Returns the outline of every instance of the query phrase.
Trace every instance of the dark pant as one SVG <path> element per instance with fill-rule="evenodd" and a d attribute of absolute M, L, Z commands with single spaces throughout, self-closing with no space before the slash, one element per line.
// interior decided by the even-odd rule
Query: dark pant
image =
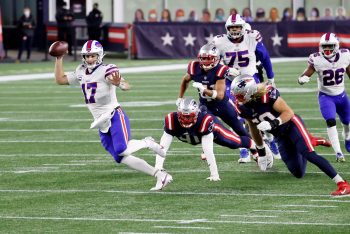
<path fill-rule="evenodd" d="M 62 27 L 58 28 L 58 40 L 62 41 L 66 41 L 68 44 L 68 51 L 69 55 L 72 55 L 72 47 L 74 40 L 74 28 L 70 27 Z"/>
<path fill-rule="evenodd" d="M 25 40 L 22 36 L 21 43 L 18 53 L 17 59 L 20 60 L 23 52 L 25 49 L 27 52 L 27 60 L 31 59 L 30 58 L 31 52 L 32 40 L 32 36 L 27 36 Z"/>

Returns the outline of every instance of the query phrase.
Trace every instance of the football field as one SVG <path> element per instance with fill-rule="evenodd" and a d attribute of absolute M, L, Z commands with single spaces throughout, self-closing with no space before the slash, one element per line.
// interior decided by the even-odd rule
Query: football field
<path fill-rule="evenodd" d="M 51 79 L 1 82 L 4 75 L 20 75 L 53 72 L 53 62 L 15 65 L 11 64 L 0 64 L 0 233 L 350 233 L 350 198 L 332 198 L 329 194 L 336 189 L 335 183 L 313 165 L 308 164 L 305 178 L 295 179 L 280 160 L 274 162 L 274 167 L 267 172 L 261 172 L 255 163 L 238 164 L 239 151 L 215 145 L 214 149 L 221 178 L 219 182 L 206 181 L 210 171 L 205 161 L 200 160 L 201 146 L 193 146 L 175 140 L 168 153 L 165 167 L 175 180 L 161 192 L 148 191 L 156 184 L 154 178 L 116 164 L 113 159 L 101 146 L 97 131 L 88 129 L 93 118 L 83 104 L 84 100 L 79 87 L 59 86 Z M 137 140 L 152 135 L 158 142 L 163 132 L 163 121 L 166 114 L 176 110 L 176 102 L 180 82 L 187 69 L 181 70 L 128 73 L 124 75 L 132 87 L 127 93 L 117 89 L 118 100 L 130 118 L 132 137 Z M 274 63 L 276 85 L 285 101 L 304 119 L 310 133 L 327 138 L 326 125 L 318 109 L 316 75 L 309 84 L 303 86 L 297 85 L 297 78 L 306 66 L 306 60 L 301 62 Z M 317 152 L 327 158 L 344 178 L 350 180 L 350 157 L 344 148 L 344 142 L 341 136 L 341 124 L 337 118 L 337 125 L 343 151 L 347 158 L 345 163 L 336 163 L 332 148 L 316 147 Z M 187 61 L 170 60 L 166 61 L 150 60 L 141 61 L 107 60 L 122 68 L 186 63 Z M 154 166 L 155 157 L 149 150 L 144 150 L 134 153 Z M 195 90 L 190 86 L 187 95 L 197 98 Z M 70 63 L 65 66 L 69 71 L 73 70 L 77 63 Z M 347 90 L 350 87 L 346 76 Z"/>

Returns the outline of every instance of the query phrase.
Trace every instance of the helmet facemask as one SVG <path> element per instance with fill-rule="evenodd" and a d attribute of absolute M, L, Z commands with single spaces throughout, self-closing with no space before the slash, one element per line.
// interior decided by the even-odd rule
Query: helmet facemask
<path fill-rule="evenodd" d="M 185 128 L 189 128 L 196 124 L 198 118 L 199 108 L 197 103 L 194 99 L 190 98 L 185 98 L 183 99 L 182 99 L 179 105 L 177 114 L 180 125 Z"/>
<path fill-rule="evenodd" d="M 103 62 L 104 53 L 102 45 L 97 41 L 93 40 L 88 40 L 84 45 L 81 52 L 82 57 L 82 61 L 88 69 L 92 70 Z M 87 55 L 97 55 L 97 58 L 95 62 L 91 64 L 90 64 L 87 62 L 85 56 Z"/>
<path fill-rule="evenodd" d="M 205 45 L 201 47 L 201 48 L 198 55 L 198 59 L 200 63 L 201 68 L 202 68 L 207 71 L 213 68 L 219 63 L 220 59 L 220 54 L 218 50 L 214 44 L 210 43 L 209 43 Z"/>
<path fill-rule="evenodd" d="M 245 26 L 246 22 L 243 20 L 239 14 L 233 14 L 229 16 L 225 24 L 225 27 L 227 31 L 227 37 L 231 39 L 237 39 L 241 38 L 244 34 L 246 30 L 245 31 Z M 232 28 L 234 28 L 233 30 L 232 32 Z"/>
<path fill-rule="evenodd" d="M 319 45 L 319 49 L 323 56 L 327 58 L 331 58 L 338 52 L 339 48 L 339 42 L 335 34 L 333 33 L 326 33 L 321 37 Z"/>

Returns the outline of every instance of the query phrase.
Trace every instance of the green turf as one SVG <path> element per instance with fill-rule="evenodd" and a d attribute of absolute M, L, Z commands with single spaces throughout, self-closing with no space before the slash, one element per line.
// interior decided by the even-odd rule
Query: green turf
<path fill-rule="evenodd" d="M 0 83 L 0 233 L 348 233 L 350 222 L 350 198 L 335 199 L 328 196 L 337 186 L 315 167 L 309 163 L 306 176 L 301 180 L 291 176 L 281 161 L 276 161 L 273 169 L 266 173 L 260 172 L 254 163 L 238 165 L 238 152 L 215 145 L 215 151 L 221 178 L 221 182 L 210 182 L 204 179 L 210 175 L 206 163 L 200 160 L 201 146 L 195 147 L 176 141 L 172 144 L 165 166 L 175 179 L 163 192 L 149 192 L 155 183 L 155 179 L 116 164 L 100 145 L 97 132 L 88 129 L 91 122 L 91 116 L 85 107 L 70 107 L 84 102 L 79 88 L 58 86 L 51 80 L 35 80 Z M 118 91 L 118 98 L 131 120 L 133 138 L 138 139 L 150 135 L 159 140 L 162 133 L 163 118 L 168 112 L 176 110 L 175 103 L 181 78 L 186 71 L 125 74 L 133 88 L 128 92 Z M 296 82 L 298 75 L 304 70 L 305 62 L 274 64 L 277 85 L 286 101 L 301 115 L 312 133 L 326 138 L 325 124 L 318 109 L 315 78 L 310 84 L 299 86 Z M 52 71 L 53 62 L 20 66 L 0 64 L 0 74 L 21 74 Z M 318 147 L 317 151 L 325 156 L 346 179 L 350 177 L 349 162 L 341 164 L 335 162 L 334 154 L 331 148 Z M 122 61 L 116 60 L 119 67 L 181 63 L 185 61 Z M 135 154 L 154 165 L 154 157 L 147 149 Z M 76 63 L 67 63 L 67 70 L 73 69 Z M 160 104 L 155 106 L 144 106 L 148 101 Z M 191 87 L 187 95 L 197 95 Z M 310 91 L 303 93 L 298 92 L 306 89 Z"/>

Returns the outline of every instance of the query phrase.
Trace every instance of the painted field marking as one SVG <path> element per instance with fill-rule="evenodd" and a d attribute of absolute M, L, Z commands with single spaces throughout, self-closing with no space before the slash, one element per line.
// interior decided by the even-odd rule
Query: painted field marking
<path fill-rule="evenodd" d="M 339 203 L 350 203 L 350 200 L 344 200 L 346 201 L 342 200 L 311 200 L 309 201 L 316 202 L 324 202 Z"/>
<path fill-rule="evenodd" d="M 186 220 L 177 222 L 180 224 L 184 224 L 197 223 L 204 222 L 208 220 L 206 219 L 194 219 L 190 220 Z"/>
<path fill-rule="evenodd" d="M 135 222 L 147 222 L 151 223 L 164 222 L 170 223 L 173 222 L 186 221 L 184 220 L 180 220 L 148 219 L 139 219 L 105 218 L 83 217 L 39 217 L 17 216 L 8 216 L 2 215 L 4 216 L 0 216 L 0 219 L 4 219 L 19 220 L 19 219 L 26 220 L 54 220 L 58 221 L 59 220 L 68 221 L 66 220 L 73 221 L 109 221 L 116 222 L 114 221 Z M 230 224 L 255 224 L 278 225 L 298 225 L 319 226 L 350 226 L 350 223 L 335 223 L 301 222 L 272 222 L 254 221 L 250 221 L 218 220 L 208 220 L 201 223 L 207 223 Z M 166 226 L 161 226 L 164 227 Z"/>
<path fill-rule="evenodd" d="M 231 193 L 223 192 L 219 193 L 213 192 L 165 192 L 160 191 L 156 192 L 146 191 L 109 190 L 96 190 L 74 189 L 34 189 L 0 189 L 0 193 L 108 193 L 131 194 L 138 194 L 153 195 L 151 196 L 157 195 L 161 196 L 164 195 L 168 196 L 169 195 L 173 195 L 194 196 L 192 195 L 201 196 L 248 196 L 257 197 L 261 196 L 266 197 L 326 197 L 330 198 L 330 195 L 310 194 L 276 194 L 270 193 L 272 194 L 260 193 Z M 304 213 L 309 211 L 297 210 L 251 210 L 254 212 L 287 212 Z"/>
<path fill-rule="evenodd" d="M 215 228 L 207 227 L 198 227 L 182 226 L 154 226 L 154 228 L 172 229 L 192 229 L 207 230 L 211 230 Z"/>
<path fill-rule="evenodd" d="M 294 213 L 307 213 L 310 211 L 302 210 L 251 210 L 254 212 L 270 212 L 285 213 L 289 213 L 287 212 Z"/>
<path fill-rule="evenodd" d="M 338 206 L 321 205 L 320 205 L 279 205 L 274 207 L 303 207 L 318 208 L 337 208 Z"/>
<path fill-rule="evenodd" d="M 276 218 L 279 216 L 267 215 L 231 215 L 225 214 L 223 215 L 219 215 L 222 217 L 237 217 L 252 218 Z"/>

